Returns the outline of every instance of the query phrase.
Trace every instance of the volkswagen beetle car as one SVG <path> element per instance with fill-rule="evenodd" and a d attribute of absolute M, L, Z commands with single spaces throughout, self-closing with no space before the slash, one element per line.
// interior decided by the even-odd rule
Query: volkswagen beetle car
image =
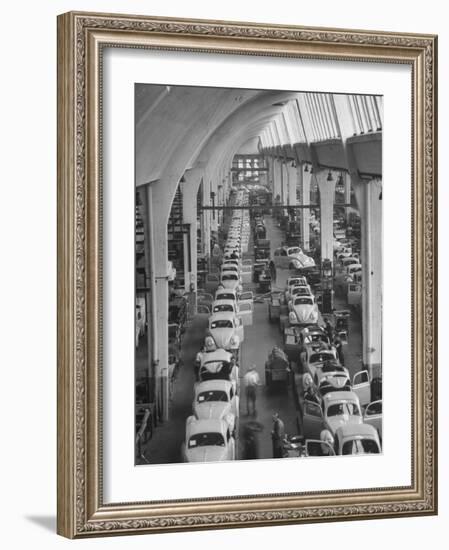
<path fill-rule="evenodd" d="M 205 419 L 197 419 L 192 415 L 186 420 L 186 433 L 182 451 L 183 458 L 185 462 L 211 462 L 235 460 L 236 456 L 236 449 L 235 440 L 231 433 L 231 429 L 226 421 L 222 419 L 213 418 Z"/>
<path fill-rule="evenodd" d="M 308 324 L 317 323 L 319 314 L 318 307 L 313 297 L 311 296 L 296 296 L 288 304 L 290 312 L 289 315 L 289 321 L 291 325 L 302 324 Z"/>
<path fill-rule="evenodd" d="M 229 272 L 225 271 L 227 272 L 222 273 L 220 277 L 220 283 L 225 289 L 236 290 L 237 292 L 242 290 L 241 280 L 237 272 Z"/>
<path fill-rule="evenodd" d="M 213 418 L 226 420 L 233 434 L 237 424 L 237 419 L 239 415 L 239 400 L 233 383 L 227 380 L 221 380 L 217 379 L 200 382 L 196 384 L 194 390 L 193 413 L 197 419 L 204 419 Z"/>
<path fill-rule="evenodd" d="M 301 248 L 284 246 L 275 250 L 273 260 L 274 266 L 276 267 L 287 269 L 301 269 L 315 266 L 315 262 L 313 258 L 304 254 Z"/>
<path fill-rule="evenodd" d="M 335 361 L 337 360 L 335 349 L 329 349 L 329 346 L 325 344 L 321 344 L 319 349 L 313 346 L 306 346 L 300 356 L 300 360 L 303 366 L 304 372 L 309 372 L 313 379 L 317 380 L 317 369 L 320 369 L 324 363 Z"/>
<path fill-rule="evenodd" d="M 215 380 L 229 380 L 234 386 L 235 391 L 238 391 L 239 383 L 239 368 L 233 358 L 233 354 L 221 348 L 213 351 L 201 354 L 199 358 L 199 365 L 198 372 L 200 381 Z"/>
<path fill-rule="evenodd" d="M 364 423 L 360 424 L 349 423 L 341 426 L 337 429 L 334 437 L 335 441 L 335 448 L 338 455 L 380 454 L 381 450 L 381 446 L 379 436 L 377 430 L 372 426 Z"/>
<path fill-rule="evenodd" d="M 217 348 L 222 348 L 226 350 L 233 350 L 238 349 L 244 338 L 243 326 L 239 318 L 233 312 L 220 312 L 212 315 L 209 319 L 209 323 L 208 336 L 206 336 L 206 343 L 211 337 Z"/>

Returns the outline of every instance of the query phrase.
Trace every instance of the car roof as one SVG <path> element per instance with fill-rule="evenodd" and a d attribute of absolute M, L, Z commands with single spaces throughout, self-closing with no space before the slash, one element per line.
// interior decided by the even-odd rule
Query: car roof
<path fill-rule="evenodd" d="M 230 299 L 226 299 L 224 300 L 214 300 L 214 302 L 212 304 L 212 310 L 215 306 L 220 305 L 232 305 L 234 309 L 235 305 L 235 300 Z"/>
<path fill-rule="evenodd" d="M 359 399 L 356 393 L 352 391 L 337 391 L 333 392 L 328 392 L 322 399 L 329 404 L 334 402 L 345 401 L 356 401 L 359 405 Z"/>
<path fill-rule="evenodd" d="M 226 424 L 224 420 L 215 418 L 199 419 L 194 419 L 192 418 L 187 425 L 187 437 L 200 433 L 209 432 L 216 432 L 220 433 L 224 435 L 226 428 Z"/>
<path fill-rule="evenodd" d="M 235 295 L 236 296 L 237 294 L 235 290 L 231 289 L 227 289 L 223 288 L 224 289 L 218 289 L 216 292 L 215 296 L 218 296 L 222 294 L 228 294 L 230 293 Z"/>
<path fill-rule="evenodd" d="M 213 379 L 215 380 L 210 380 L 199 382 L 195 384 L 195 395 L 203 391 L 220 390 L 229 391 L 233 385 L 229 380 L 217 379 Z"/>
<path fill-rule="evenodd" d="M 233 355 L 229 352 L 221 348 L 220 348 L 213 351 L 205 353 L 203 357 L 202 356 L 202 360 L 204 360 L 204 364 L 211 362 L 227 361 L 231 359 Z"/>
<path fill-rule="evenodd" d="M 235 317 L 234 312 L 229 312 L 225 311 L 223 312 L 219 312 L 213 313 L 210 317 L 210 322 L 216 321 L 217 320 L 233 320 Z"/>
<path fill-rule="evenodd" d="M 339 427 L 336 432 L 340 437 L 350 437 L 365 436 L 369 436 L 373 437 L 377 439 L 378 437 L 377 431 L 372 425 L 364 423 L 360 424 L 347 423 Z"/>

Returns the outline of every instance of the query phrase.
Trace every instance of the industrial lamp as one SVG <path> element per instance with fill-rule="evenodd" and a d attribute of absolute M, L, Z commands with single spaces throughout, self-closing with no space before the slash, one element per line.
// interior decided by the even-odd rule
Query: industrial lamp
<path fill-rule="evenodd" d="M 332 172 L 330 171 L 328 172 L 327 181 L 333 181 L 333 179 Z"/>

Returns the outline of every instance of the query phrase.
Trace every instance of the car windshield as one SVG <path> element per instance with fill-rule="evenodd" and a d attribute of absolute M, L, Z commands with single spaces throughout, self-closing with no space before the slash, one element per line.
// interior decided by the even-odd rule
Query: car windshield
<path fill-rule="evenodd" d="M 348 415 L 360 416 L 361 414 L 360 410 L 357 404 L 353 402 L 343 401 L 345 402 L 334 403 L 329 406 L 327 410 L 327 416 L 329 417 L 333 416 Z"/>
<path fill-rule="evenodd" d="M 308 291 L 307 287 L 303 286 L 296 286 L 291 290 L 292 295 L 309 295 L 309 291 Z"/>
<path fill-rule="evenodd" d="M 323 373 L 336 372 L 344 372 L 344 367 L 335 362 L 327 362 L 327 363 L 323 365 L 322 370 Z"/>
<path fill-rule="evenodd" d="M 332 353 L 319 352 L 311 355 L 309 361 L 311 363 L 316 363 L 323 362 L 327 361 L 333 357 Z"/>
<path fill-rule="evenodd" d="M 197 447 L 210 446 L 218 446 L 225 447 L 225 442 L 222 434 L 215 432 L 206 432 L 202 433 L 196 434 L 189 439 L 188 445 L 189 449 Z"/>
<path fill-rule="evenodd" d="M 214 307 L 213 312 L 233 312 L 234 310 L 233 306 L 230 304 L 219 304 L 215 306 Z"/>
<path fill-rule="evenodd" d="M 222 293 L 218 295 L 217 296 L 217 300 L 235 300 L 235 296 L 231 293 Z"/>
<path fill-rule="evenodd" d="M 218 321 L 213 321 L 210 326 L 211 329 L 224 328 L 233 328 L 233 325 L 231 320 L 216 320 Z"/>
<path fill-rule="evenodd" d="M 289 249 L 288 250 L 288 255 L 296 255 L 301 253 L 301 249 L 298 247 L 294 247 Z"/>
<path fill-rule="evenodd" d="M 222 390 L 210 390 L 199 393 L 197 400 L 200 403 L 213 401 L 214 402 L 220 401 L 227 402 L 228 400 L 228 396 L 226 392 Z"/>
<path fill-rule="evenodd" d="M 238 270 L 237 266 L 233 265 L 227 265 L 222 267 L 222 272 L 229 271 L 233 272 L 237 272 Z"/>
<path fill-rule="evenodd" d="M 313 305 L 313 301 L 311 299 L 303 297 L 301 297 L 295 299 L 294 303 L 295 307 L 297 305 Z"/>
<path fill-rule="evenodd" d="M 343 444 L 342 453 L 343 455 L 362 454 L 378 454 L 380 451 L 376 441 L 369 439 L 356 439 L 347 441 Z"/>
<path fill-rule="evenodd" d="M 234 273 L 225 273 L 227 274 L 223 274 L 221 278 L 222 281 L 229 280 L 237 280 L 238 278 L 236 274 Z"/>

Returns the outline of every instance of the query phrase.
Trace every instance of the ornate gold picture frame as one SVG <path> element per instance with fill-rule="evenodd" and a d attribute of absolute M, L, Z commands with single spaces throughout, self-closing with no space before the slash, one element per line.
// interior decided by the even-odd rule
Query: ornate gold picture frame
<path fill-rule="evenodd" d="M 437 116 L 437 37 L 430 35 L 410 34 L 241 23 L 71 12 L 58 17 L 58 534 L 72 538 L 95 536 L 289 524 L 295 523 L 428 515 L 437 514 L 437 328 L 437 203 Z M 239 496 L 154 501 L 150 491 L 147 502 L 104 503 L 102 430 L 103 370 L 102 336 L 103 286 L 102 240 L 103 236 L 102 121 L 102 58 L 105 48 L 114 48 L 201 52 L 205 54 L 260 56 L 367 63 L 403 64 L 411 67 L 412 105 L 412 182 L 411 226 L 412 244 L 412 311 L 406 314 L 412 318 L 411 458 L 412 483 L 408 486 L 368 489 Z"/>

